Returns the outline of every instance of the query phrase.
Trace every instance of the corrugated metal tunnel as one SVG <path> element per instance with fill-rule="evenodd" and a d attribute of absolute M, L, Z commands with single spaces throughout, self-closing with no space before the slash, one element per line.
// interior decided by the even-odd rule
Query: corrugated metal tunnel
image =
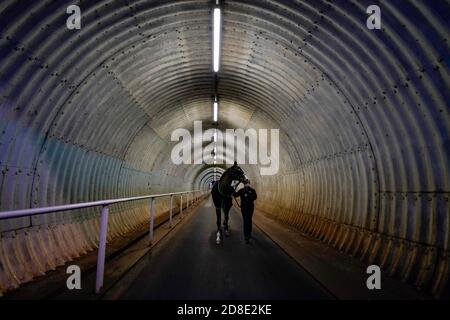
<path fill-rule="evenodd" d="M 386 272 L 437 296 L 448 293 L 450 228 L 450 154 L 449 1 L 406 0 L 402 1 L 326 0 L 304 1 L 270 0 L 222 1 L 223 14 L 221 68 L 216 80 L 212 67 L 212 12 L 215 1 L 112 1 L 23 1 L 1 0 L 0 8 L 0 211 L 29 208 L 202 188 L 210 183 L 215 171 L 208 165 L 175 165 L 171 160 L 171 133 L 179 127 L 193 131 L 194 121 L 203 121 L 204 130 L 213 127 L 213 110 L 211 106 L 215 92 L 220 102 L 220 128 L 280 128 L 280 162 L 278 175 L 262 176 L 257 165 L 242 165 L 259 194 L 257 208 L 285 223 L 359 259 L 366 265 L 379 264 Z M 0 221 L 0 293 L 10 290 L 63 263 L 94 249 L 98 239 L 98 209 L 74 213 L 53 214 Z M 118 237 L 147 222 L 149 213 L 145 202 L 116 205 L 112 210 L 108 238 Z M 382 30 L 368 30 L 366 8 L 372 4 L 382 6 Z M 68 30 L 66 8 L 76 2 L 82 9 L 81 30 Z M 167 211 L 167 202 L 160 201 L 156 211 L 160 215 Z"/>

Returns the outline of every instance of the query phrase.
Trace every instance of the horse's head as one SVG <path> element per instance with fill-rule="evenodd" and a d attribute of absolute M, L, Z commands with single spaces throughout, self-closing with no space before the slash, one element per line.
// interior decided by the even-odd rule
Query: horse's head
<path fill-rule="evenodd" d="M 226 195 L 227 196 L 231 196 L 235 190 L 236 186 L 240 183 L 244 183 L 247 179 L 247 178 L 243 170 L 238 166 L 236 162 L 235 162 L 233 166 L 226 170 L 221 177 L 219 183 L 219 188 L 222 194 Z"/>
<path fill-rule="evenodd" d="M 230 177 L 232 181 L 236 181 L 239 183 L 243 182 L 247 180 L 247 178 L 243 170 L 237 165 L 237 164 L 230 168 Z"/>

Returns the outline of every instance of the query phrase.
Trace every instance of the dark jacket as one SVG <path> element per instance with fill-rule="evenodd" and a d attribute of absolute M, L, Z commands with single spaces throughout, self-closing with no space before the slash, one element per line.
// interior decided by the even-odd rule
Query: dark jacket
<path fill-rule="evenodd" d="M 253 209 L 254 205 L 254 202 L 257 198 L 257 194 L 255 190 L 251 187 L 247 186 L 234 193 L 234 197 L 240 197 L 241 203 L 241 208 L 244 209 Z"/>

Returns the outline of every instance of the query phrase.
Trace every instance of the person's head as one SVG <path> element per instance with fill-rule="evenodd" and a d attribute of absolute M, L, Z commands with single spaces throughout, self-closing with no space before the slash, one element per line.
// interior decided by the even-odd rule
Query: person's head
<path fill-rule="evenodd" d="M 250 187 L 250 180 L 248 179 L 247 178 L 244 182 L 244 186 L 248 187 L 249 185 Z"/>
<path fill-rule="evenodd" d="M 237 161 L 234 161 L 233 167 L 234 166 L 238 166 Z"/>

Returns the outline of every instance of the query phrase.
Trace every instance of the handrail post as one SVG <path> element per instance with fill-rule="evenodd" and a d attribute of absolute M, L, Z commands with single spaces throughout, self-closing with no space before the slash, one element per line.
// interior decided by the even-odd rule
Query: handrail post
<path fill-rule="evenodd" d="M 103 206 L 101 213 L 101 219 L 99 235 L 99 243 L 97 260 L 96 281 L 96 293 L 99 294 L 103 286 L 104 276 L 104 270 L 106 250 L 107 231 L 108 217 L 108 206 Z"/>
<path fill-rule="evenodd" d="M 155 206 L 155 198 L 151 198 L 150 201 L 150 218 L 149 235 L 149 244 L 151 245 L 153 240 L 154 224 Z"/>
<path fill-rule="evenodd" d="M 169 227 L 172 228 L 173 224 L 173 195 L 171 195 L 170 198 L 170 205 L 169 222 Z"/>
<path fill-rule="evenodd" d="M 181 193 L 180 202 L 180 216 L 182 216 L 183 210 L 183 196 Z"/>

